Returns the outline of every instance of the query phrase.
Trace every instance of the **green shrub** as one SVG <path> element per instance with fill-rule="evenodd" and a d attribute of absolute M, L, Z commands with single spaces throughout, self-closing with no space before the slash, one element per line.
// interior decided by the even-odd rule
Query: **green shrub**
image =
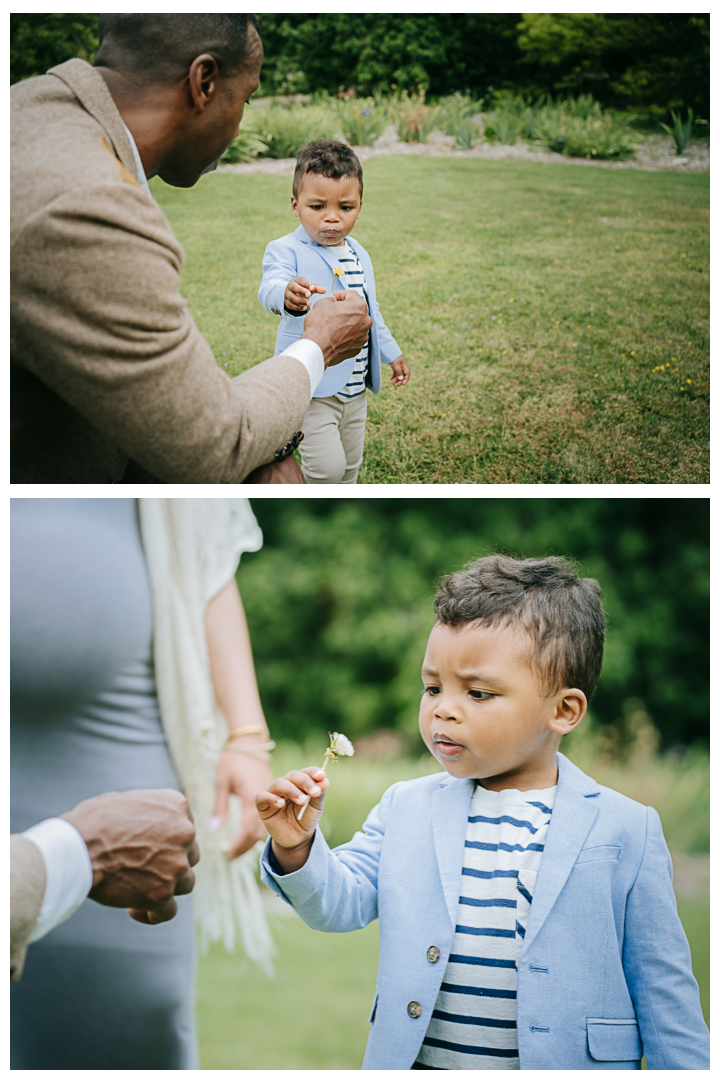
<path fill-rule="evenodd" d="M 385 130 L 390 122 L 387 105 L 382 101 L 377 102 L 372 98 L 356 98 L 338 101 L 335 107 L 339 128 L 350 144 L 357 146 L 371 146 Z"/>
<path fill-rule="evenodd" d="M 590 112 L 574 111 L 571 101 L 564 101 L 559 103 L 546 105 L 532 117 L 532 137 L 534 141 L 552 151 L 571 156 L 590 158 L 623 160 L 634 154 L 638 144 L 638 137 L 629 125 L 628 117 L 620 118 L 603 112 L 597 101 Z"/>
<path fill-rule="evenodd" d="M 278 159 L 294 157 L 299 149 L 307 143 L 320 138 L 333 138 L 337 131 L 337 119 L 329 109 L 317 105 L 303 106 L 272 105 L 262 112 L 257 122 L 257 133 L 265 141 L 267 148 L 264 152 L 265 156 Z"/>
<path fill-rule="evenodd" d="M 638 137 L 631 127 L 632 116 L 619 116 L 603 111 L 600 105 L 590 94 L 554 101 L 549 96 L 542 96 L 533 102 L 517 94 L 502 92 L 496 95 L 494 108 L 485 114 L 484 131 L 486 138 L 510 145 L 520 137 L 550 150 L 570 156 L 604 159 L 623 159 L 633 155 L 638 145 Z"/>
<path fill-rule="evenodd" d="M 480 128 L 473 116 L 479 107 L 471 98 L 456 94 L 439 100 L 438 105 L 441 111 L 440 130 L 449 135 L 454 137 L 458 148 L 464 150 L 469 149 L 481 136 Z"/>
<path fill-rule="evenodd" d="M 667 133 L 673 137 L 676 145 L 676 152 L 679 156 L 684 152 L 687 142 L 691 136 L 694 120 L 693 110 L 690 107 L 686 121 L 683 121 L 680 113 L 671 112 L 673 124 L 672 128 L 664 123 L 659 124 Z"/>
<path fill-rule="evenodd" d="M 266 154 L 268 147 L 268 141 L 257 132 L 258 123 L 255 114 L 242 123 L 238 135 L 227 148 L 220 160 L 225 163 L 243 163 L 251 161 L 259 155 Z"/>
<path fill-rule="evenodd" d="M 388 110 L 395 122 L 398 135 L 401 141 L 412 143 L 425 143 L 431 131 L 439 129 L 442 123 L 443 111 L 441 105 L 430 106 L 426 104 L 424 88 L 420 88 L 416 94 L 408 94 L 406 90 L 394 100 L 394 106 Z"/>

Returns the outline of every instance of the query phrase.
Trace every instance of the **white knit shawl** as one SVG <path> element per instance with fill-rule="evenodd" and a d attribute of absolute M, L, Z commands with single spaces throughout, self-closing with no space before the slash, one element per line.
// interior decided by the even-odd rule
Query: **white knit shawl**
<path fill-rule="evenodd" d="M 195 873 L 194 907 L 203 952 L 212 941 L 223 940 L 229 952 L 235 949 L 237 928 L 248 956 L 271 973 L 272 942 L 255 876 L 259 846 L 230 863 L 224 854 L 241 824 L 240 799 L 232 795 L 226 825 L 213 835 L 207 829 L 215 804 L 215 775 L 228 725 L 215 699 L 204 622 L 207 605 L 234 576 L 242 552 L 259 550 L 263 537 L 247 499 L 210 498 L 138 499 L 142 539 L 152 591 L 154 608 L 154 665 L 160 713 L 170 755 L 194 817 L 201 854 Z"/>

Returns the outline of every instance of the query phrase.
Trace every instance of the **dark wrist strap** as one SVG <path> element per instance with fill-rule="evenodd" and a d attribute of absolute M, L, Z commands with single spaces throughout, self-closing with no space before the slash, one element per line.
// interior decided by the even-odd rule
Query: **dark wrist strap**
<path fill-rule="evenodd" d="M 304 438 L 304 434 L 301 430 L 294 433 L 289 441 L 279 450 L 274 453 L 274 461 L 281 462 L 290 456 L 298 447 Z"/>

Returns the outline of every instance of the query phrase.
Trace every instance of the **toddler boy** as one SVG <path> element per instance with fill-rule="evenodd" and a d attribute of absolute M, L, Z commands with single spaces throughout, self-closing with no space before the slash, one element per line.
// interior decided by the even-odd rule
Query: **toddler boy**
<path fill-rule="evenodd" d="M 293 213 L 301 223 L 294 233 L 268 243 L 263 260 L 263 276 L 258 295 L 262 305 L 273 314 L 282 316 L 276 339 L 276 356 L 302 335 L 304 317 L 317 294 L 332 293 L 333 289 L 356 290 L 365 300 L 373 323 L 368 342 L 358 355 L 327 369 L 312 399 L 303 427 L 305 437 L 299 448 L 306 482 L 355 484 L 362 461 L 367 407 L 366 388 L 380 392 L 380 363 L 390 364 L 394 386 L 407 385 L 409 369 L 400 349 L 384 323 L 378 306 L 372 262 L 366 250 L 350 234 L 361 211 L 363 190 L 363 170 L 355 153 L 344 143 L 318 139 L 298 152 L 291 199 Z"/>
<path fill-rule="evenodd" d="M 597 581 L 580 578 L 562 559 L 516 560 L 497 555 L 483 558 L 448 578 L 435 599 L 436 618 L 424 660 L 420 728 L 424 741 L 446 772 L 392 785 L 353 840 L 331 851 L 317 828 L 328 779 L 315 766 L 285 775 L 257 797 L 257 807 L 271 836 L 263 857 L 263 878 L 313 928 L 339 933 L 362 927 L 377 916 L 380 923 L 379 975 L 364 1069 L 639 1069 L 644 1051 L 649 1069 L 709 1069 L 708 1039 L 686 938 L 676 910 L 669 857 L 657 812 L 594 782 L 558 751 L 560 740 L 580 724 L 601 670 L 605 622 Z M 310 800 L 301 822 L 296 814 Z"/>

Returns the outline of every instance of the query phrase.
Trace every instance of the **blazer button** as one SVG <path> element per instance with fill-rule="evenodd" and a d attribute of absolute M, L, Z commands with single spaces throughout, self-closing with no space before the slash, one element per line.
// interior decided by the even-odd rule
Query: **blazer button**
<path fill-rule="evenodd" d="M 417 1018 L 421 1016 L 422 1010 L 422 1006 L 416 1001 L 412 1001 L 408 1004 L 407 1009 L 408 1015 L 412 1018 Z"/>
<path fill-rule="evenodd" d="M 435 946 L 431 946 L 427 951 L 427 960 L 431 963 L 435 963 L 439 960 L 440 956 L 440 950 Z"/>

